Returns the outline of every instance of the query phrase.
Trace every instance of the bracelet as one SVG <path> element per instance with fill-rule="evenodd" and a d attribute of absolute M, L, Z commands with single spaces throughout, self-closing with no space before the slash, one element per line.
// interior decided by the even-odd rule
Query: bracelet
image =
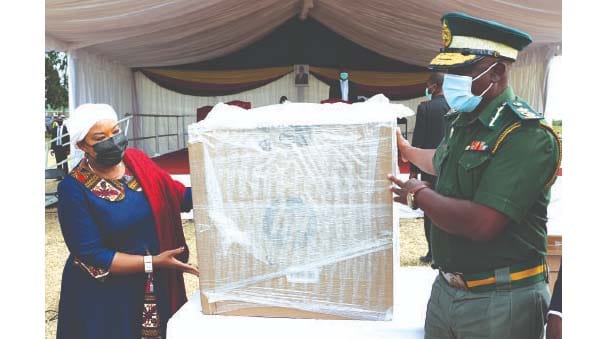
<path fill-rule="evenodd" d="M 416 199 L 416 194 L 420 191 L 425 188 L 429 188 L 429 186 L 424 183 L 422 183 L 422 184 L 416 187 L 409 191 L 406 197 L 407 205 L 413 210 L 417 210 L 418 206 Z"/>
<path fill-rule="evenodd" d="M 152 257 L 151 255 L 148 255 L 143 257 L 144 259 L 144 267 L 145 273 L 151 273 L 153 272 Z"/>

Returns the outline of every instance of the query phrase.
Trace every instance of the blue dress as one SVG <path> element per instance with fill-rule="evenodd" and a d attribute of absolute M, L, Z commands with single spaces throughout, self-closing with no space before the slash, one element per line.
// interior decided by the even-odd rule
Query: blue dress
<path fill-rule="evenodd" d="M 107 182 L 96 176 L 98 182 L 94 189 L 88 188 L 84 183 L 69 174 L 58 186 L 59 201 L 58 206 L 58 214 L 63 236 L 70 253 L 63 271 L 57 330 L 57 338 L 105 338 L 141 338 L 144 286 L 147 276 L 144 272 L 124 275 L 115 275 L 109 274 L 103 279 L 96 279 L 80 266 L 73 263 L 75 258 L 88 265 L 107 272 L 116 252 L 139 255 L 144 255 L 148 252 L 153 255 L 159 254 L 159 244 L 154 219 L 150 205 L 144 193 L 131 176 L 126 176 L 118 180 L 122 185 L 122 196 L 111 202 L 112 197 L 116 198 L 116 190 L 107 194 L 100 194 L 99 187 L 111 189 L 116 187 L 107 186 Z M 167 289 L 162 270 L 154 270 L 154 292 L 156 296 L 162 338 L 166 338 L 166 325 L 168 320 L 169 310 Z M 182 202 L 182 210 L 186 211 L 192 208 L 191 189 L 188 188 Z M 133 181 L 136 187 L 131 188 Z"/>

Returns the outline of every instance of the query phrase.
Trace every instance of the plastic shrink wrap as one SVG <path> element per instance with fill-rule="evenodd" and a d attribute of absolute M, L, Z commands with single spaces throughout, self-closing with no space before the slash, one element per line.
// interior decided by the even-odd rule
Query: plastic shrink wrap
<path fill-rule="evenodd" d="M 189 126 L 189 154 L 202 305 L 204 313 L 274 317 L 339 319 L 391 320 L 393 300 L 393 276 L 398 233 L 387 174 L 395 171 L 395 136 L 396 116 L 409 113 L 403 105 L 390 104 L 384 96 L 377 96 L 366 102 L 354 104 L 282 104 L 247 110 L 222 104 L 216 105 L 205 120 Z"/>

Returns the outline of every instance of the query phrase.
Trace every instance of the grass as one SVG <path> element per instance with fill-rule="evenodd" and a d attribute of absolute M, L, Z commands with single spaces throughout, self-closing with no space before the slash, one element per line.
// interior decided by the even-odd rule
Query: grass
<path fill-rule="evenodd" d="M 61 233 L 56 208 L 51 207 L 46 209 L 45 232 L 45 300 L 46 338 L 56 338 L 57 314 L 63 267 L 69 254 Z M 416 266 L 427 265 L 419 262 L 419 257 L 424 255 L 427 251 L 423 228 L 423 219 L 401 219 L 400 226 L 400 266 Z M 194 225 L 193 221 L 184 221 L 184 231 L 186 242 L 190 249 L 190 262 L 197 263 Z M 198 289 L 198 279 L 190 274 L 185 274 L 186 293 L 188 297 Z M 47 189 L 54 189 L 55 182 L 47 183 Z"/>
<path fill-rule="evenodd" d="M 425 256 L 428 250 L 424 232 L 423 218 L 418 218 L 414 219 L 400 219 L 400 237 L 399 241 L 400 245 L 400 266 L 429 266 L 430 264 L 423 263 L 418 259 L 422 256 Z"/>

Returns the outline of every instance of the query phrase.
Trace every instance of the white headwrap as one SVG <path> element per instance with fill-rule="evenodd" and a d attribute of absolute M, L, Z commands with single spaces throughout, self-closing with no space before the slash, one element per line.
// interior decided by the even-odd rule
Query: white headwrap
<path fill-rule="evenodd" d="M 76 166 L 84 156 L 84 152 L 77 147 L 77 143 L 83 140 L 88 133 L 91 127 L 101 120 L 112 120 L 117 121 L 117 114 L 111 106 L 106 104 L 83 104 L 70 113 L 70 117 L 65 122 L 67 128 L 70 136 L 71 150 L 73 154 L 73 160 L 70 165 L 71 169 Z"/>

